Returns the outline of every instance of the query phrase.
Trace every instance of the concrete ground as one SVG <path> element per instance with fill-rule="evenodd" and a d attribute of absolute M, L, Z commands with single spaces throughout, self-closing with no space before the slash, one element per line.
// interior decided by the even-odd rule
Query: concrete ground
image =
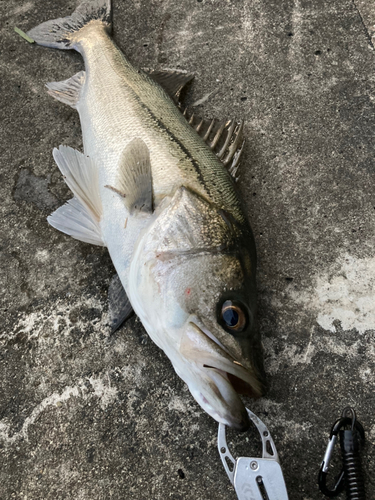
<path fill-rule="evenodd" d="M 375 419 L 375 344 L 375 162 L 375 56 L 373 43 L 375 10 L 372 0 L 179 0 L 114 0 L 114 39 L 137 67 L 174 68 L 195 72 L 196 78 L 187 98 L 190 104 L 203 100 L 195 112 L 207 116 L 245 118 L 247 143 L 243 158 L 240 185 L 256 240 L 259 259 L 259 316 L 270 388 L 266 398 L 246 403 L 269 427 L 279 451 L 290 499 L 318 500 L 322 498 L 315 481 L 331 425 L 345 405 L 354 405 L 368 435 L 362 457 L 369 499 L 375 499 Z M 76 5 L 73 0 L 0 1 L 1 27 L 1 214 L 0 445 L 0 499 L 56 500 L 143 499 L 236 499 L 216 450 L 217 424 L 199 408 L 163 353 L 149 339 L 136 316 L 112 337 L 108 327 L 107 288 L 114 271 L 106 250 L 69 239 L 47 225 L 46 216 L 70 196 L 50 153 L 59 143 L 82 148 L 78 114 L 45 94 L 44 82 L 64 80 L 84 67 L 78 54 L 31 46 L 14 33 L 14 26 L 27 30 L 45 20 L 69 14 Z M 239 453 L 257 453 L 256 434 L 229 434 Z"/>

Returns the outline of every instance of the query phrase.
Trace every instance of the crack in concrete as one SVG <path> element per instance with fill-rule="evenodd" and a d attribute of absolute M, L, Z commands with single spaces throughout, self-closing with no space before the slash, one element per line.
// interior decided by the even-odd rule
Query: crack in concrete
<path fill-rule="evenodd" d="M 372 38 L 366 25 L 363 18 L 361 13 L 357 5 L 356 4 L 355 0 L 352 0 L 352 2 L 360 18 L 362 24 L 364 28 L 366 36 L 368 40 L 369 44 L 374 51 L 374 45 L 372 39 Z"/>

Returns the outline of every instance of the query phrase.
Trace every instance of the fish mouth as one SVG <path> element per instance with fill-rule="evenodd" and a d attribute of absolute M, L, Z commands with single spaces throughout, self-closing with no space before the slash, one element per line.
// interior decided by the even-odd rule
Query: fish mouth
<path fill-rule="evenodd" d="M 190 321 L 188 330 L 181 344 L 180 349 L 183 355 L 193 361 L 206 383 L 198 389 L 190 388 L 191 392 L 203 408 L 216 420 L 243 432 L 249 428 L 250 424 L 247 412 L 239 394 L 244 394 L 254 398 L 260 397 L 263 392 L 263 386 L 254 370 L 245 367 L 231 355 L 221 343 L 217 341 L 212 333 L 207 334 L 195 321 Z"/>
<path fill-rule="evenodd" d="M 241 394 L 245 394 L 253 398 L 258 398 L 259 394 L 254 389 L 250 383 L 246 380 L 223 370 L 209 365 L 203 365 L 203 368 L 207 369 L 207 373 L 214 384 L 213 390 L 217 393 L 217 395 L 225 401 L 227 407 L 225 413 L 224 420 L 217 418 L 217 420 L 221 421 L 230 427 L 242 432 L 247 431 L 250 426 L 250 421 L 245 407 L 239 395 Z"/>
<path fill-rule="evenodd" d="M 207 365 L 203 365 L 203 367 L 216 370 L 226 376 L 229 382 L 232 386 L 236 393 L 240 395 L 245 395 L 255 399 L 261 397 L 262 393 L 256 389 L 244 378 L 239 377 L 239 376 L 229 372 L 224 371 L 216 367 Z"/>

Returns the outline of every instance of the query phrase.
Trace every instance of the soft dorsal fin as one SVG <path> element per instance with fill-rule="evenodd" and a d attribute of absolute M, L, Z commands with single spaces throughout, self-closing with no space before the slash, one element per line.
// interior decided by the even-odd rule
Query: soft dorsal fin
<path fill-rule="evenodd" d="M 174 71 L 163 71 L 155 70 L 148 72 L 149 76 L 161 86 L 176 103 L 179 101 L 180 96 L 181 92 L 186 85 L 194 78 L 194 74 L 182 73 Z"/>
<path fill-rule="evenodd" d="M 143 140 L 135 138 L 125 148 L 120 158 L 118 174 L 116 186 L 104 186 L 121 195 L 130 213 L 135 211 L 152 212 L 153 208 L 152 191 L 152 176 L 149 150 Z"/>
<path fill-rule="evenodd" d="M 85 81 L 85 71 L 81 71 L 74 75 L 70 78 L 66 80 L 58 82 L 50 82 L 46 84 L 48 94 L 60 101 L 67 104 L 73 108 L 76 108 L 80 95 L 82 87 Z"/>
<path fill-rule="evenodd" d="M 243 133 L 244 121 L 237 122 L 236 120 L 218 120 L 214 119 L 210 120 L 202 119 L 196 116 L 194 112 L 190 114 L 187 108 L 182 112 L 188 122 L 198 133 L 212 150 L 213 150 L 235 180 L 239 179 L 236 176 L 238 170 L 240 157 L 242 153 L 244 144 Z"/>
<path fill-rule="evenodd" d="M 74 194 L 74 198 L 58 209 L 48 218 L 48 222 L 54 227 L 63 232 L 79 240 L 99 245 L 104 245 L 101 235 L 99 222 L 102 214 L 102 206 L 99 191 L 98 171 L 96 165 L 92 159 L 77 151 L 67 146 L 60 146 L 59 149 L 54 148 L 53 155 L 56 163 L 64 177 L 65 182 Z"/>

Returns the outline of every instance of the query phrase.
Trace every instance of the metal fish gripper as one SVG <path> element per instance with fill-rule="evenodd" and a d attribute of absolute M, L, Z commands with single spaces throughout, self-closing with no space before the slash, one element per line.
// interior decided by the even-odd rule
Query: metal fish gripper
<path fill-rule="evenodd" d="M 237 494 L 238 500 L 288 500 L 288 496 L 284 479 L 277 452 L 276 447 L 269 431 L 263 422 L 253 413 L 247 409 L 249 417 L 257 429 L 260 435 L 262 443 L 262 457 L 240 457 L 235 460 L 228 448 L 226 437 L 226 426 L 220 422 L 218 432 L 218 449 L 225 470 Z"/>

